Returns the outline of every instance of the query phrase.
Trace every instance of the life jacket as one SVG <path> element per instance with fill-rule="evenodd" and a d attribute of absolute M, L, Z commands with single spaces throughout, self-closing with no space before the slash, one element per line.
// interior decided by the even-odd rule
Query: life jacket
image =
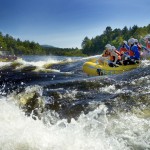
<path fill-rule="evenodd" d="M 134 52 L 131 50 L 129 50 L 129 56 L 134 56 Z"/>
<path fill-rule="evenodd" d="M 137 60 L 138 59 L 140 58 L 140 53 L 138 49 L 138 46 L 136 45 L 132 45 L 134 46 L 130 47 L 130 56 L 135 58 L 135 56 Z"/>
<path fill-rule="evenodd" d="M 147 41 L 146 46 L 147 49 L 150 49 L 150 41 Z"/>
<path fill-rule="evenodd" d="M 118 60 L 120 61 L 121 60 L 121 56 L 120 52 L 119 52 L 116 50 L 113 51 L 118 55 Z M 110 61 L 115 61 L 115 56 L 111 56 L 110 54 Z"/>
<path fill-rule="evenodd" d="M 126 52 L 128 52 L 128 50 L 127 49 L 122 47 L 121 49 L 120 47 L 120 54 L 122 54 Z"/>
<path fill-rule="evenodd" d="M 134 56 L 134 52 L 132 51 L 132 47 L 135 45 L 131 45 L 133 46 L 130 46 L 130 50 L 127 52 L 129 52 L 129 56 Z M 136 46 L 137 46 L 137 45 L 136 44 Z"/>

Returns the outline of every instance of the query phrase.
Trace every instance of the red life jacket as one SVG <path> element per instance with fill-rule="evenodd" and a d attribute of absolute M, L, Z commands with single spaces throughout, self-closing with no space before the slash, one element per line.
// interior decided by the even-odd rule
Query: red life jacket
<path fill-rule="evenodd" d="M 128 50 L 127 49 L 122 47 L 121 49 L 120 47 L 120 54 L 122 54 L 126 52 L 128 52 Z"/>
<path fill-rule="evenodd" d="M 129 54 L 130 56 L 134 56 L 134 52 L 131 50 L 129 50 Z"/>
<path fill-rule="evenodd" d="M 147 41 L 146 46 L 147 49 L 150 49 L 150 41 Z"/>

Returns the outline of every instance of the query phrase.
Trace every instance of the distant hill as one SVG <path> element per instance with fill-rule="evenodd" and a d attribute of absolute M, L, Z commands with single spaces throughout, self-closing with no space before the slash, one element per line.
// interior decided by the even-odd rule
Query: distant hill
<path fill-rule="evenodd" d="M 49 45 L 40 45 L 41 47 L 46 48 L 58 48 L 50 45 Z"/>

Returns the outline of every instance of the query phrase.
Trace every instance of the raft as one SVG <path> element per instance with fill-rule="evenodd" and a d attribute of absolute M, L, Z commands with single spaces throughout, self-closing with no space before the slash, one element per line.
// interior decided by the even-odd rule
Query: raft
<path fill-rule="evenodd" d="M 0 51 L 0 62 L 13 62 L 17 60 L 18 62 L 18 60 L 22 60 L 22 58 L 20 58 L 14 55 L 11 55 L 9 51 Z"/>
<path fill-rule="evenodd" d="M 90 76 L 96 76 L 107 75 L 120 74 L 127 71 L 134 69 L 135 69 L 140 66 L 138 65 L 140 64 L 124 65 L 120 65 L 116 67 L 111 67 L 106 63 L 103 64 L 105 65 L 100 65 L 96 59 L 92 59 L 94 60 L 86 62 L 83 65 L 83 72 Z"/>

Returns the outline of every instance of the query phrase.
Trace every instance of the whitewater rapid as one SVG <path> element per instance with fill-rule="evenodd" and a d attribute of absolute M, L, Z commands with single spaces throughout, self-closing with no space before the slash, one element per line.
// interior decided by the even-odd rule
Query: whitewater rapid
<path fill-rule="evenodd" d="M 12 70 L 7 69 L 5 72 L 6 74 L 3 78 L 8 77 L 2 83 L 0 90 L 0 130 L 0 149 L 3 150 L 122 150 L 150 150 L 150 103 L 150 62 L 146 60 L 142 61 L 141 67 L 123 74 L 110 76 L 98 77 L 89 77 L 82 72 L 82 64 L 87 59 L 71 58 L 68 59 L 64 58 L 60 59 L 54 58 L 43 60 L 44 58 L 35 61 L 31 56 L 31 61 L 25 60 L 19 63 L 17 73 Z M 48 69 L 57 71 L 46 72 L 42 73 L 37 71 L 36 73 L 26 72 L 19 72 L 19 67 L 34 66 L 40 70 L 44 68 L 45 64 L 49 65 L 54 64 L 53 68 L 48 68 Z M 11 63 L 0 63 L 1 68 L 11 66 Z M 69 75 L 68 72 L 72 72 Z"/>
<path fill-rule="evenodd" d="M 122 113 L 115 117 L 106 116 L 107 108 L 103 105 L 100 106 L 95 110 L 91 112 L 86 115 L 82 114 L 80 116 L 77 120 L 72 119 L 69 124 L 65 119 L 61 120 L 58 117 L 54 112 L 50 112 L 48 117 L 47 115 L 47 119 L 50 117 L 56 117 L 57 121 L 56 124 L 52 125 L 48 123 L 45 123 L 41 120 L 34 120 L 30 117 L 26 117 L 22 111 L 12 102 L 8 102 L 9 100 L 1 97 L 0 104 L 1 107 L 0 112 L 0 136 L 0 149 L 5 150 L 28 150 L 26 149 L 35 150 L 60 150 L 58 149 L 67 150 L 88 150 L 107 150 L 115 150 L 126 149 L 124 150 L 133 149 L 150 149 L 150 118 L 140 118 L 133 114 L 127 113 L 126 114 Z"/>

